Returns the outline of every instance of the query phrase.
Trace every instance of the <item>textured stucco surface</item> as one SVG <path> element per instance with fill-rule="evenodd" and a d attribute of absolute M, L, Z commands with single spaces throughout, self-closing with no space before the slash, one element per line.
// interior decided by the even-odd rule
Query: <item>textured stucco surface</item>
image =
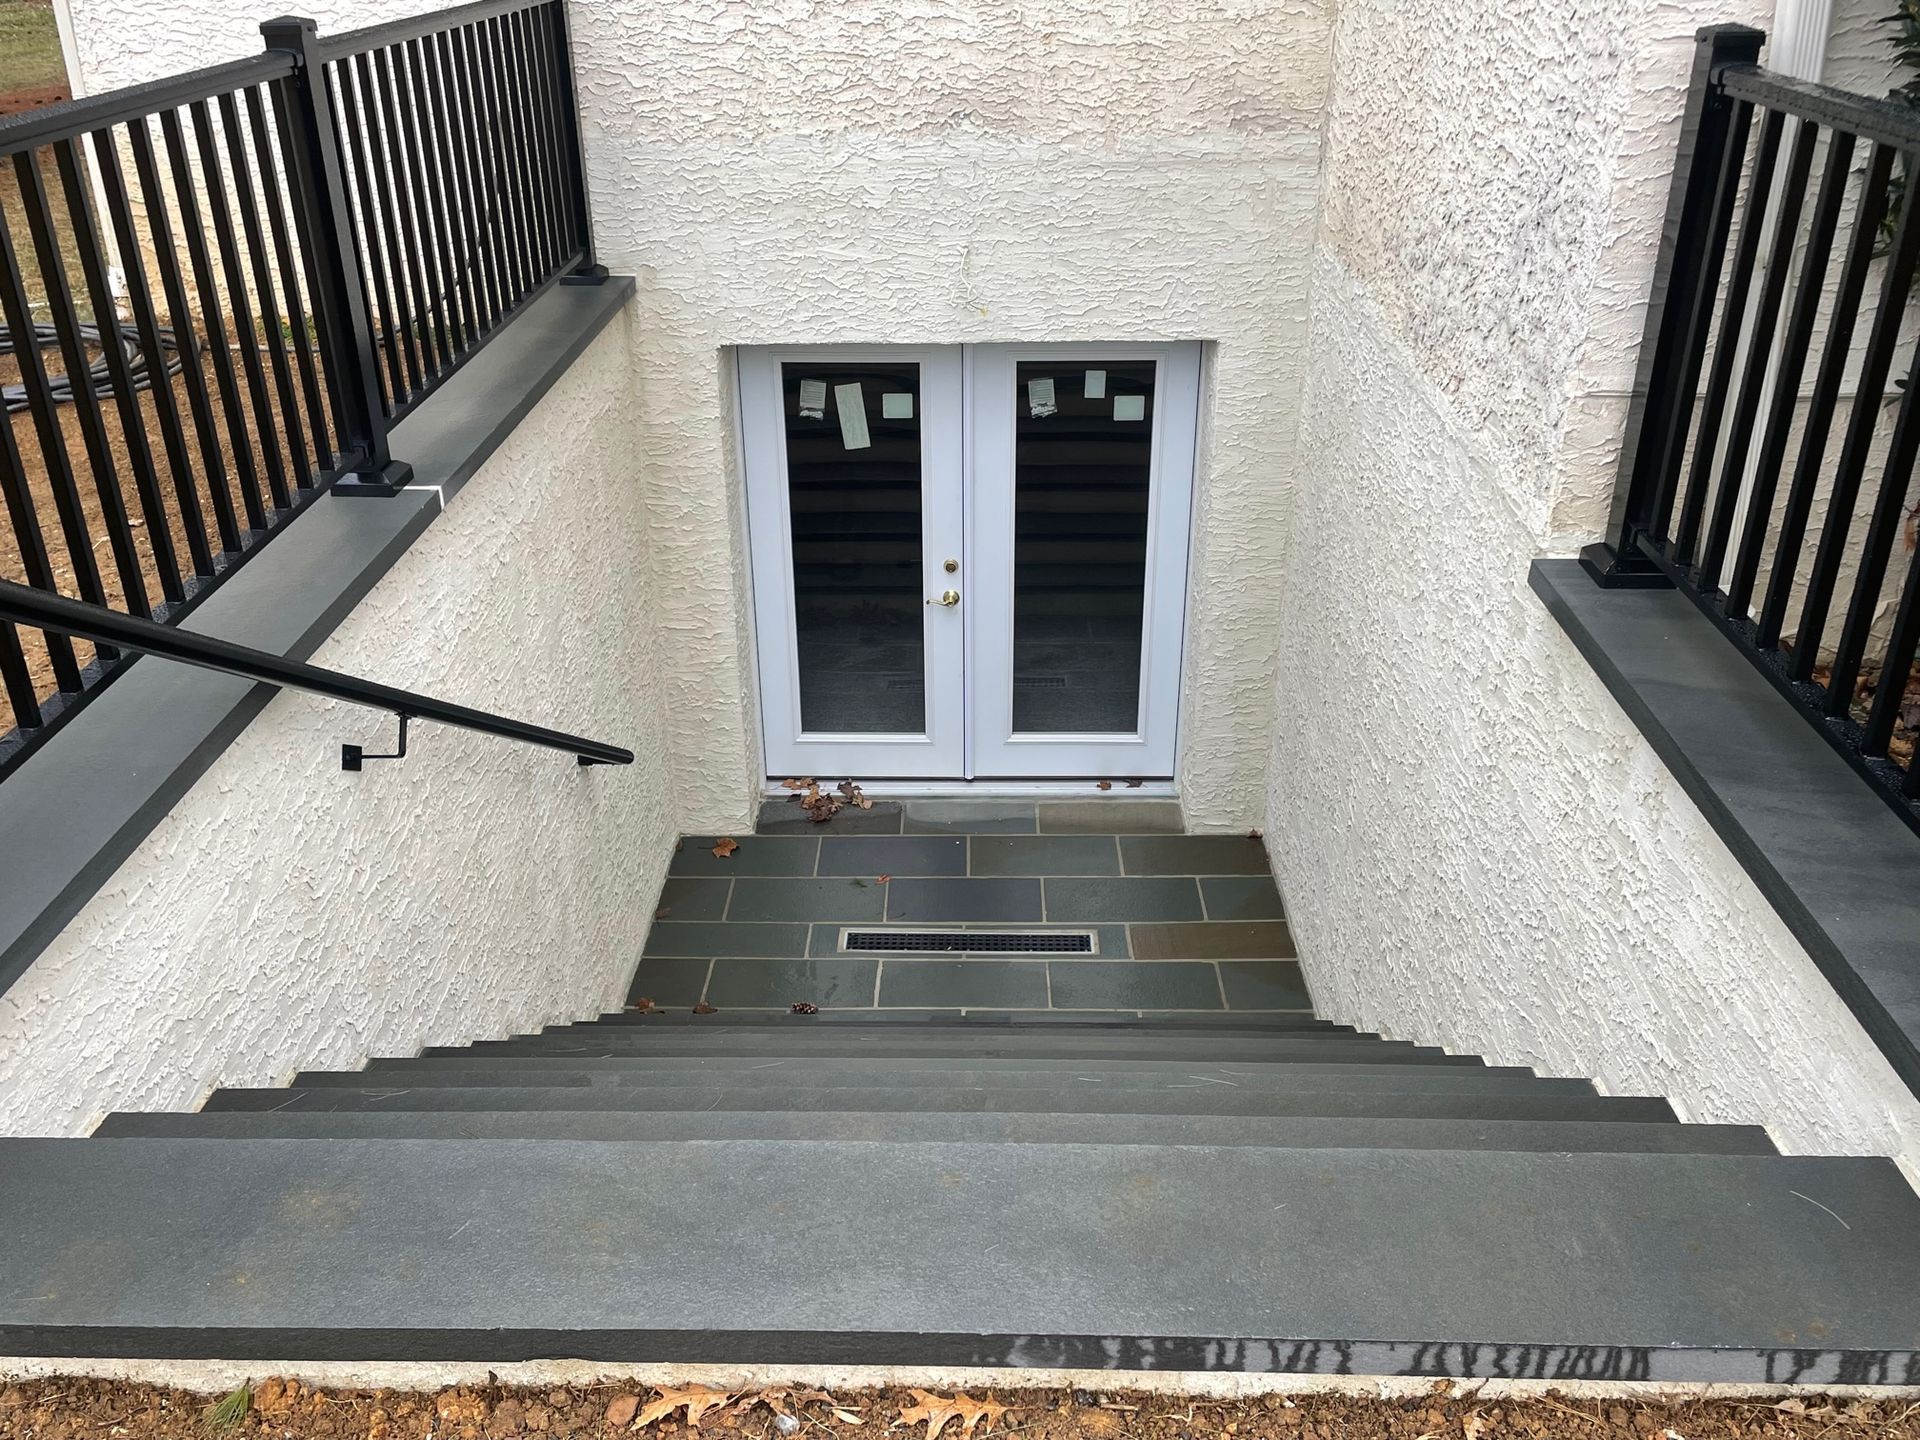
<path fill-rule="evenodd" d="M 213 1085 L 277 1085 L 303 1066 L 333 1066 L 593 1015 L 618 1003 L 655 901 L 673 832 L 667 773 L 667 717 L 649 677 L 658 666 L 656 631 L 641 621 L 657 604 L 636 461 L 630 327 L 618 319 L 590 347 L 314 657 L 317 664 L 630 746 L 634 766 L 578 768 L 570 757 L 426 724 L 415 728 L 408 758 L 349 775 L 338 768 L 343 740 L 387 750 L 389 718 L 300 694 L 276 697 L 0 1002 L 0 1134 L 82 1134 L 107 1109 L 192 1108 Z"/>
<path fill-rule="evenodd" d="M 1265 773 L 1283 523 L 1290 490 L 1322 103 L 1328 72 L 1331 0 L 1240 0 L 1200 7 L 1163 0 L 1053 0 L 1022 6 L 951 0 L 661 4 L 574 6 L 573 19 L 601 261 L 640 277 L 636 361 L 650 537 L 664 567 L 656 617 L 665 634 L 656 686 L 676 721 L 671 746 L 676 795 L 691 826 L 743 824 L 760 774 L 727 346 L 767 343 L 1201 339 L 1214 342 L 1198 493 L 1180 779 L 1194 824 L 1242 829 L 1256 819 Z M 255 49 L 258 7 L 243 0 L 89 0 L 75 7 L 84 83 L 96 89 Z M 322 30 L 423 9 L 415 4 L 320 5 Z"/>
<path fill-rule="evenodd" d="M 1920 1175 L 1920 1103 L 1902 1086 L 1765 901 L 1526 587 L 1527 562 L 1599 537 L 1641 318 L 1693 27 L 1709 20 L 1757 18 L 1718 7 L 1598 5 L 1518 15 L 1448 0 L 1386 6 L 1351 0 L 1340 11 L 1325 160 L 1326 215 L 1315 266 L 1308 382 L 1302 405 L 1293 551 L 1314 561 L 1287 568 L 1267 831 L 1317 1001 L 1330 1017 L 1561 1073 L 1594 1075 L 1609 1091 L 1668 1094 L 1689 1119 L 1765 1123 L 1789 1150 L 1891 1153 Z"/>

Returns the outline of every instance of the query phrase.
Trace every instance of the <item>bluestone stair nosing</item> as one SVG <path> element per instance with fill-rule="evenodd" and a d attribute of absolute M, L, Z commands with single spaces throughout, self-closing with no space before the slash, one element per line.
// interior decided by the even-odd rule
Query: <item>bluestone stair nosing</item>
<path fill-rule="evenodd" d="M 898 1142 L 1101 1143 L 1278 1148 L 1404 1148 L 1440 1151 L 1514 1149 L 1554 1152 L 1778 1153 L 1763 1127 L 1622 1121 L 1590 1122 L 1104 1114 L 742 1111 L 710 1112 L 277 1112 L 115 1112 L 94 1133 L 97 1138 L 165 1137 L 242 1138 L 340 1138 L 567 1139 L 603 1141 L 754 1138 L 881 1139 Z"/>

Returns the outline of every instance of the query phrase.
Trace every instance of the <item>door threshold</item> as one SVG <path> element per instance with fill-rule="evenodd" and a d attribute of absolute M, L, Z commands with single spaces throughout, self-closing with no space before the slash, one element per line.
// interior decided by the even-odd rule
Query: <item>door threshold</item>
<path fill-rule="evenodd" d="M 1108 791 L 1099 790 L 1099 780 L 982 780 L 972 781 L 882 780 L 871 781 L 855 779 L 864 795 L 875 798 L 969 798 L 990 799 L 1073 798 L 1078 799 L 1177 798 L 1177 787 L 1172 780 L 1145 781 L 1136 786 L 1116 779 Z M 772 777 L 763 784 L 763 798 L 783 798 L 794 793 Z M 831 788 L 828 777 L 822 777 L 823 788 Z"/>

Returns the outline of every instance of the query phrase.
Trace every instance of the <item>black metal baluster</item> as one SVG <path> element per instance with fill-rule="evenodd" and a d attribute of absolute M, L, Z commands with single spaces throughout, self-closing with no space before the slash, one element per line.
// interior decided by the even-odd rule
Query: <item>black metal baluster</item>
<path fill-rule="evenodd" d="M 271 502 L 275 508 L 286 508 L 292 500 L 281 450 L 282 438 L 276 423 L 262 365 L 252 303 L 230 209 L 227 179 L 219 158 L 219 147 L 213 117 L 204 101 L 189 104 L 206 190 L 207 210 L 212 222 L 226 287 L 226 304 L 232 320 L 260 453 L 264 459 Z"/>
<path fill-rule="evenodd" d="M 230 91 L 217 99 L 225 135 L 233 191 L 242 222 L 251 277 L 262 328 L 266 331 L 266 345 L 253 348 L 254 366 L 259 367 L 258 350 L 265 347 L 274 384 L 271 398 L 263 391 L 255 399 L 270 406 L 259 414 L 261 429 L 272 431 L 276 454 L 284 439 L 288 462 L 286 496 L 276 489 L 276 502 L 283 508 L 291 503 L 291 490 L 309 488 L 314 477 L 308 462 L 311 455 L 294 387 L 287 347 L 292 308 L 283 316 L 272 278 L 244 136 L 234 95 Z M 278 416 L 270 407 L 274 398 L 278 401 Z"/>
<path fill-rule="evenodd" d="M 311 438 L 311 450 L 304 454 L 310 476 L 330 468 L 337 448 L 330 442 L 310 335 L 312 309 L 302 293 L 299 269 L 286 215 L 287 198 L 281 182 L 284 162 L 276 150 L 266 122 L 267 100 L 258 87 L 249 87 L 245 96 L 250 136 L 264 192 L 264 201 L 281 288 L 287 302 L 288 344 L 293 353 Z"/>
<path fill-rule="evenodd" d="M 79 426 L 123 598 L 130 612 L 145 618 L 151 614 L 150 603 L 98 397 L 95 393 L 87 351 L 65 266 L 64 247 L 54 224 L 52 204 L 33 151 L 16 152 L 13 161 L 32 241 L 37 252 L 50 315 L 66 367 L 71 403 Z M 30 337 L 31 330 L 14 332 Z"/>
<path fill-rule="evenodd" d="M 511 281 L 508 292 L 508 309 L 517 304 L 534 282 L 535 264 L 525 245 L 526 224 L 521 208 L 515 169 L 512 159 L 511 122 L 503 92 L 502 63 L 495 26 L 484 18 L 473 27 L 479 63 L 478 74 L 487 94 L 495 192 L 500 201 L 503 236 Z"/>
<path fill-rule="evenodd" d="M 488 297 L 486 328 L 493 329 L 508 306 L 509 285 L 504 266 L 498 193 L 485 159 L 490 155 L 491 126 L 484 108 L 484 96 L 474 75 L 471 26 L 461 26 L 446 37 L 455 63 L 455 79 L 474 192 L 474 224 Z"/>
<path fill-rule="evenodd" d="M 95 166 L 123 268 L 128 303 L 141 349 L 147 361 L 150 391 L 171 479 L 176 509 L 196 576 L 208 579 L 214 572 L 213 556 L 179 412 L 153 298 L 113 130 L 105 129 L 92 133 Z M 144 121 L 135 120 L 129 128 L 144 126 Z M 176 343 L 185 344 L 185 337 L 175 336 Z"/>
<path fill-rule="evenodd" d="M 6 696 L 16 730 L 37 729 L 43 722 L 38 698 L 16 628 L 11 621 L 0 621 L 0 689 Z"/>
<path fill-rule="evenodd" d="M 177 111 L 166 111 L 160 116 L 163 140 L 166 146 L 174 180 L 173 193 L 181 212 L 181 227 L 200 303 L 199 312 L 206 329 L 208 353 L 215 373 L 228 440 L 237 474 L 241 501 L 251 531 L 263 531 L 266 526 L 266 509 L 262 498 L 258 465 L 232 361 L 220 296 L 205 242 L 205 231 L 195 194 L 197 182 L 189 160 Z M 200 116 L 194 116 L 196 129 L 204 129 Z"/>
<path fill-rule="evenodd" d="M 440 308 L 444 317 L 449 351 L 456 359 L 466 348 L 464 296 L 455 264 L 452 242 L 453 216 L 448 200 L 449 182 L 443 186 L 441 168 L 448 155 L 448 137 L 436 125 L 436 106 L 428 85 L 429 52 L 417 38 L 398 50 L 404 62 L 399 68 L 406 81 L 418 177 L 425 182 L 427 227 L 431 234 L 440 274 Z"/>
<path fill-rule="evenodd" d="M 1714 349 L 1714 355 L 1696 434 L 1693 459 L 1668 555 L 1676 564 L 1691 564 L 1706 502 L 1727 397 L 1746 326 L 1747 302 L 1765 223 L 1784 122 L 1782 112 L 1768 111 L 1762 123 L 1760 141 L 1750 180 L 1747 203 Z"/>
<path fill-rule="evenodd" d="M 1788 280 L 1818 129 L 1805 118 L 1796 121 L 1796 134 L 1780 190 L 1772 241 L 1746 348 L 1745 366 L 1730 423 L 1721 475 L 1699 567 L 1699 582 L 1703 590 L 1718 588 L 1722 567 L 1752 455 L 1753 432 L 1775 350 L 1780 309 Z M 1755 516 L 1758 536 L 1764 536 L 1770 517 L 1771 482 L 1767 482 L 1768 508 Z M 1739 614 L 1729 600 L 1725 613 Z"/>
<path fill-rule="evenodd" d="M 369 173 L 382 209 L 365 219 L 369 228 L 375 225 L 385 250 L 387 271 L 393 288 L 398 345 L 407 367 L 406 388 L 395 387 L 394 414 L 400 414 L 423 388 L 432 364 L 430 354 L 423 357 L 418 322 L 420 312 L 419 287 L 396 227 L 401 213 L 398 182 L 391 147 L 381 127 L 382 104 L 370 57 L 364 53 L 355 56 L 353 68 L 364 128 L 361 137 L 366 149 Z"/>
<path fill-rule="evenodd" d="M 1859 204 L 1855 208 L 1852 230 L 1802 434 L 1802 439 L 1776 545 L 1776 559 L 1758 622 L 1755 644 L 1763 650 L 1777 649 L 1797 572 L 1807 524 L 1819 483 L 1831 423 L 1851 348 L 1854 329 L 1885 212 L 1895 148 L 1877 144 L 1872 151 Z"/>
<path fill-rule="evenodd" d="M 1743 103 L 1732 105 L 1726 124 L 1708 218 L 1687 272 L 1670 395 L 1662 396 L 1657 431 L 1651 418 L 1647 432 L 1656 447 L 1657 465 L 1653 479 L 1654 500 L 1651 515 L 1660 527 L 1652 537 L 1663 542 L 1672 539 L 1674 505 L 1713 318 L 1751 129 L 1752 105 Z"/>
<path fill-rule="evenodd" d="M 27 584 L 54 594 L 59 590 L 45 541 L 34 496 L 27 483 L 24 468 L 7 411 L 0 406 L 0 501 L 4 502 Z M 69 636 L 49 632 L 44 637 L 58 690 L 71 693 L 82 689 L 81 671 Z M 12 266 L 11 248 L 0 217 L 0 249 L 10 270 Z"/>
<path fill-rule="evenodd" d="M 1920 350 L 1917 346 L 1904 387 L 1882 477 L 1859 552 L 1854 587 L 1835 654 L 1824 704 L 1829 714 L 1845 714 L 1862 669 L 1877 602 L 1893 547 L 1906 515 L 1906 499 L 1920 447 Z"/>
<path fill-rule="evenodd" d="M 542 239 L 547 252 L 546 273 L 551 274 L 568 258 L 561 196 L 555 182 L 552 114 L 544 83 L 547 70 L 543 56 L 539 53 L 532 27 L 533 11 L 524 9 L 509 15 L 517 59 L 517 72 L 530 122 L 530 161 L 534 176 Z"/>
<path fill-rule="evenodd" d="M 468 162 L 468 141 L 464 115 L 455 112 L 454 80 L 445 31 L 426 38 L 427 68 L 433 126 L 445 148 L 450 235 L 458 253 L 458 279 L 467 320 L 466 343 L 474 346 L 489 327 L 475 220 L 475 208 Z"/>
<path fill-rule="evenodd" d="M 1889 367 L 1898 343 L 1920 249 L 1920 184 L 1907 187 L 1891 250 L 1886 260 L 1880 296 L 1860 366 L 1848 427 L 1830 489 L 1828 510 L 1803 601 L 1792 663 L 1792 677 L 1801 682 L 1811 681 L 1852 526 L 1859 487 L 1871 448 Z"/>
<path fill-rule="evenodd" d="M 1726 613 L 1738 617 L 1747 613 L 1761 555 L 1771 522 L 1772 505 L 1792 424 L 1798 407 L 1800 385 L 1823 294 L 1834 234 L 1848 185 L 1853 146 L 1853 135 L 1837 130 L 1829 133 L 1827 156 L 1795 290 L 1794 303 L 1777 354 L 1773 400 L 1754 470 L 1747 515 L 1727 592 Z M 1787 229 L 1783 208 L 1781 232 L 1775 246 L 1775 263 L 1785 270 L 1795 236 Z M 1797 560 L 1797 551 L 1776 548 L 1774 565 L 1792 568 Z M 1811 121 L 1803 121 L 1800 140 L 1804 143 L 1815 127 Z"/>
<path fill-rule="evenodd" d="M 349 258 L 343 263 L 356 277 L 362 273 L 353 224 L 345 163 L 335 146 L 326 146 L 338 160 L 339 227 L 325 205 L 307 196 L 310 183 L 319 194 L 319 184 L 306 171 L 313 167 L 302 137 L 314 123 L 313 115 L 303 115 L 296 129 L 294 110 L 301 103 L 294 92 L 294 80 L 275 82 L 270 88 L 270 106 L 285 179 L 293 244 L 307 298 L 307 314 L 315 357 L 311 365 L 319 385 L 326 419 L 316 419 L 316 433 L 325 439 L 330 433 L 328 467 L 340 464 L 357 443 L 344 390 L 351 381 L 353 346 L 337 346 L 327 332 L 330 324 L 338 324 L 346 311 L 336 294 L 329 309 L 329 290 L 315 244 L 304 243 L 307 233 L 325 234 L 332 240 L 329 249 Z M 370 320 L 366 325 L 369 379 L 355 386 L 368 392 L 368 424 L 377 424 L 383 408 L 383 388 L 378 351 Z M 302 75 L 330 99 L 323 67 L 317 66 L 311 76 Z"/>
<path fill-rule="evenodd" d="M 243 545 L 230 482 L 228 464 L 220 448 L 218 430 L 200 361 L 201 347 L 168 216 L 169 199 L 161 180 L 146 120 L 130 123 L 129 136 L 155 254 L 179 355 L 209 500 L 214 511 L 216 530 L 224 553 L 238 553 Z M 198 224 L 190 192 L 181 201 L 183 225 Z"/>
<path fill-rule="evenodd" d="M 98 231 L 75 140 L 58 141 L 53 148 L 72 231 L 72 239 L 99 334 L 105 369 L 112 385 L 128 464 L 132 471 L 149 549 L 154 561 L 164 601 L 175 605 L 186 598 L 169 519 L 147 433 L 147 425 L 115 308 Z M 114 495 L 119 498 L 119 477 L 114 466 Z M 125 268 L 130 271 L 137 266 L 137 255 Z M 165 384 L 164 367 L 155 382 Z M 113 468 L 113 455 L 108 450 L 108 465 Z"/>
<path fill-rule="evenodd" d="M 366 128 L 360 119 L 353 67 L 344 59 L 331 67 L 338 125 L 337 147 L 344 163 L 350 162 L 353 173 L 358 242 L 357 259 L 364 267 L 381 332 L 380 347 L 386 357 L 382 378 L 382 403 L 388 417 L 397 412 L 409 385 L 396 317 L 398 311 L 383 249 L 383 233 L 376 204 Z"/>
<path fill-rule="evenodd" d="M 399 117 L 389 50 L 381 48 L 372 57 L 383 129 L 386 161 L 393 189 L 403 242 L 404 265 L 413 297 L 409 318 L 409 331 L 417 338 L 423 363 L 422 392 L 446 367 L 444 326 L 440 324 L 435 299 L 431 263 L 423 248 L 412 194 L 419 183 Z"/>
<path fill-rule="evenodd" d="M 1884 756 L 1905 702 L 1906 685 L 1920 642 L 1920 549 L 1909 560 L 1902 592 L 1872 704 L 1864 728 L 1862 750 L 1867 756 Z M 1916 766 L 1909 762 L 1907 781 L 1911 795 Z"/>
<path fill-rule="evenodd" d="M 569 13 L 565 0 L 556 0 L 544 7 L 553 36 L 554 74 L 557 86 L 557 103 L 563 123 L 561 138 L 568 184 L 568 217 L 574 240 L 573 248 L 581 257 L 574 273 L 582 283 L 600 283 L 608 272 L 597 263 L 577 87 L 573 68 Z M 1761 32 L 1733 27 L 1720 27 L 1709 31 L 1701 49 L 1708 58 L 1721 57 L 1729 61 L 1756 56 Z M 1736 29 L 1749 38 L 1737 44 L 1733 38 Z"/>

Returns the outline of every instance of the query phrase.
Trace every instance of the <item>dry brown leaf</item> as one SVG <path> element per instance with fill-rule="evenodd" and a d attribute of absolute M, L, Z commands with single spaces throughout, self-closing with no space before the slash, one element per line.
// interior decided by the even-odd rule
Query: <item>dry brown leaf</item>
<path fill-rule="evenodd" d="M 1131 778 L 1125 782 L 1127 788 L 1143 788 L 1145 781 L 1141 778 Z"/>
<path fill-rule="evenodd" d="M 712 853 L 718 858 L 725 859 L 733 855 L 739 847 L 737 840 L 730 837 L 718 838 L 712 849 Z"/>
<path fill-rule="evenodd" d="M 1097 782 L 1096 788 L 1102 791 L 1109 791 L 1113 788 L 1112 781 L 1104 779 Z"/>
<path fill-rule="evenodd" d="M 976 1401 L 961 1391 L 949 1399 L 913 1387 L 909 1392 L 915 1397 L 916 1403 L 903 1409 L 898 1422 L 903 1426 L 925 1421 L 927 1425 L 925 1440 L 936 1440 L 949 1421 L 960 1420 L 960 1436 L 969 1436 L 984 1418 L 989 1432 L 1009 1408 L 992 1400 Z"/>
<path fill-rule="evenodd" d="M 790 777 L 782 780 L 782 787 L 790 791 L 799 791 L 807 789 L 813 783 L 811 778 L 798 779 Z"/>
<path fill-rule="evenodd" d="M 703 1001 L 696 1004 L 693 1008 L 692 1013 L 698 1015 L 706 1015 L 717 1013 L 717 1008 L 708 1003 Z"/>
<path fill-rule="evenodd" d="M 666 906 L 661 906 L 655 912 L 653 917 L 656 921 L 667 919 L 671 912 L 670 907 Z"/>
<path fill-rule="evenodd" d="M 605 1416 L 606 1423 L 612 1428 L 621 1428 L 631 1423 L 639 1407 L 639 1397 L 632 1395 L 623 1394 L 615 1397 L 608 1405 Z"/>
<path fill-rule="evenodd" d="M 648 1013 L 653 1011 L 657 1008 L 655 1003 L 650 997 L 641 997 L 629 1002 L 628 1008 L 639 1013 Z"/>
<path fill-rule="evenodd" d="M 734 1398 L 734 1393 L 696 1384 L 683 1387 L 660 1387 L 657 1397 L 642 1407 L 633 1423 L 633 1428 L 642 1429 L 684 1406 L 688 1427 L 697 1427 L 702 1416 L 711 1410 L 726 1404 Z"/>
<path fill-rule="evenodd" d="M 876 883 L 883 885 L 890 883 L 892 876 L 889 874 L 883 874 L 876 877 Z"/>

